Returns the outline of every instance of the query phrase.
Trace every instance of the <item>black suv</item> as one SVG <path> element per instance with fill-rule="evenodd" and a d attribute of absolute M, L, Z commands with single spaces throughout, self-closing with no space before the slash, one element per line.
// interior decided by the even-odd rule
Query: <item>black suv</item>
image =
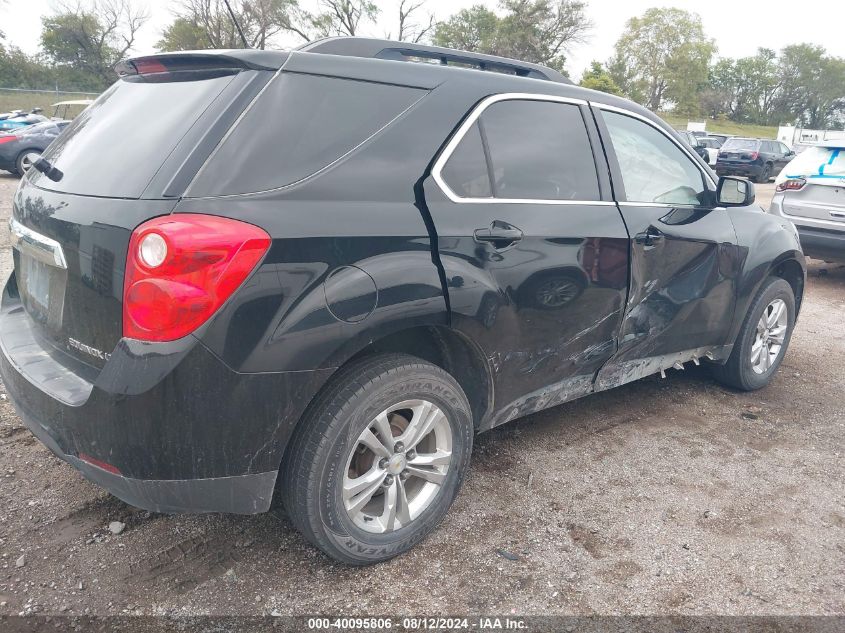
<path fill-rule="evenodd" d="M 57 455 L 128 503 L 155 511 L 259 513 L 268 510 L 275 493 L 306 538 L 334 558 L 353 565 L 385 560 L 415 545 L 443 519 L 467 472 L 474 434 L 549 407 L 700 359 L 710 360 L 717 379 L 742 390 L 766 386 L 786 352 L 804 288 L 804 259 L 792 224 L 762 212 L 747 180 L 717 179 L 668 125 L 631 101 L 577 87 L 551 69 L 499 58 L 380 40 L 330 39 L 293 52 L 235 51 L 166 54 L 129 60 L 120 66 L 121 78 L 69 126 L 22 181 L 13 202 L 14 272 L 4 290 L 0 315 L 0 370 L 9 395 L 28 428 Z"/>
<path fill-rule="evenodd" d="M 772 178 L 777 176 L 784 167 L 795 157 L 795 153 L 782 143 L 775 141 L 747 138 L 733 137 L 726 140 L 720 148 L 715 168 L 719 176 L 728 175 L 745 176 L 759 183 L 766 183 Z"/>

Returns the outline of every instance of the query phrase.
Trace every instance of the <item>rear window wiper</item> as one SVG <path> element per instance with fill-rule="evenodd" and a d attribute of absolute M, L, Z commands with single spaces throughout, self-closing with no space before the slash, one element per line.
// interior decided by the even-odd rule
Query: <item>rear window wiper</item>
<path fill-rule="evenodd" d="M 33 164 L 32 167 L 43 173 L 46 177 L 55 182 L 59 182 L 63 176 L 63 172 L 55 167 L 46 159 L 40 156 Z"/>

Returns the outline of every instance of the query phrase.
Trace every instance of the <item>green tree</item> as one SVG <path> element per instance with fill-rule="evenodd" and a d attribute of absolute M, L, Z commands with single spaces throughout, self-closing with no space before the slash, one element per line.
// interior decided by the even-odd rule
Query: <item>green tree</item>
<path fill-rule="evenodd" d="M 705 36 L 701 19 L 697 14 L 673 8 L 653 8 L 646 11 L 642 16 L 629 19 L 626 25 L 626 31 L 617 42 L 615 54 L 609 64 L 614 80 L 627 95 L 653 110 L 658 110 L 668 103 L 673 104 L 679 113 L 694 114 L 700 108 L 699 95 L 707 85 L 710 62 L 716 50 L 715 43 Z"/>
<path fill-rule="evenodd" d="M 585 71 L 579 84 L 583 87 L 608 93 L 616 95 L 620 95 L 621 91 L 614 81 L 610 74 L 599 61 L 593 61 L 589 70 Z"/>
<path fill-rule="evenodd" d="M 714 119 L 721 117 L 735 118 L 737 107 L 737 95 L 739 88 L 739 78 L 737 72 L 735 60 L 728 58 L 722 58 L 712 65 L 709 71 L 709 79 L 708 86 L 702 91 L 700 100 L 703 112 Z"/>
<path fill-rule="evenodd" d="M 207 35 L 207 31 L 194 21 L 185 17 L 176 17 L 170 25 L 165 28 L 157 45 L 157 50 L 164 51 L 197 50 L 210 48 L 214 45 L 212 41 Z"/>
<path fill-rule="evenodd" d="M 369 0 L 319 0 L 318 6 L 319 12 L 312 15 L 307 20 L 320 37 L 337 36 L 355 36 L 360 34 L 361 25 L 374 22 L 380 13 L 378 5 Z"/>
<path fill-rule="evenodd" d="M 133 8 L 128 0 L 96 0 L 88 5 L 63 5 L 57 14 L 42 18 L 41 44 L 45 55 L 56 67 L 71 69 L 90 76 L 98 85 L 99 89 L 105 88 L 117 78 L 112 66 L 126 55 L 133 46 L 137 32 L 147 19 L 146 14 Z"/>
<path fill-rule="evenodd" d="M 546 65 L 563 70 L 566 50 L 573 44 L 584 41 L 592 26 L 585 14 L 585 4 L 578 0 L 500 0 L 500 7 L 504 14 L 500 17 L 482 5 L 477 5 L 461 11 L 445 22 L 438 25 L 435 32 L 434 41 L 438 45 L 513 58 Z"/>
<path fill-rule="evenodd" d="M 436 45 L 463 50 L 488 54 L 494 54 L 499 18 L 495 13 L 482 5 L 475 5 L 470 8 L 461 10 L 446 21 L 437 25 L 434 36 L 434 41 Z"/>
<path fill-rule="evenodd" d="M 733 114 L 735 120 L 764 125 L 773 123 L 776 101 L 781 87 L 782 77 L 775 51 L 768 49 L 760 48 L 756 55 L 736 60 L 734 66 L 735 88 L 735 106 Z"/>
<path fill-rule="evenodd" d="M 779 63 L 782 80 L 782 87 L 777 99 L 777 108 L 781 115 L 808 127 L 815 128 L 824 128 L 836 124 L 842 116 L 845 97 L 845 59 L 827 56 L 824 47 L 810 44 L 800 44 L 785 47 L 781 52 Z"/>
<path fill-rule="evenodd" d="M 244 44 L 223 0 L 182 0 L 171 24 L 166 27 L 158 44 L 159 50 L 183 50 L 215 48 L 242 48 Z M 296 32 L 304 41 L 311 37 L 302 26 L 307 21 L 305 13 L 300 10 L 296 0 L 231 0 L 232 10 L 250 48 L 264 49 L 273 44 L 275 36 L 285 32 Z"/>

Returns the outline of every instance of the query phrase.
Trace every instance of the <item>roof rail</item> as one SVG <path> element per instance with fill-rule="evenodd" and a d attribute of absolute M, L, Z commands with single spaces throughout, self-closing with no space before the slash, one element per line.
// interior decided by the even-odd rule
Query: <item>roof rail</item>
<path fill-rule="evenodd" d="M 561 73 L 545 66 L 507 58 L 440 47 L 380 39 L 356 37 L 329 37 L 302 45 L 297 50 L 306 52 L 403 61 L 413 61 L 417 60 L 448 65 L 470 66 L 478 69 L 568 84 L 573 83 Z"/>

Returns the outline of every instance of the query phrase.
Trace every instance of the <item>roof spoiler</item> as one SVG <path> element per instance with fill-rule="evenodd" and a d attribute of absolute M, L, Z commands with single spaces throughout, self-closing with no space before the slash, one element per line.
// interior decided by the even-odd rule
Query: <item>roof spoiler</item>
<path fill-rule="evenodd" d="M 191 70 L 199 71 L 206 70 L 261 70 L 276 71 L 283 65 L 289 54 L 285 52 L 250 49 L 234 49 L 232 50 L 215 50 L 172 52 L 131 58 L 118 62 L 114 67 L 119 76 L 141 75 L 150 73 L 171 72 Z"/>
<path fill-rule="evenodd" d="M 545 66 L 507 58 L 440 47 L 371 38 L 353 37 L 329 37 L 302 45 L 296 50 L 304 52 L 329 54 L 402 61 L 408 61 L 415 58 L 445 65 L 454 65 L 469 66 L 482 70 L 498 72 L 567 84 L 573 83 L 560 72 Z"/>

